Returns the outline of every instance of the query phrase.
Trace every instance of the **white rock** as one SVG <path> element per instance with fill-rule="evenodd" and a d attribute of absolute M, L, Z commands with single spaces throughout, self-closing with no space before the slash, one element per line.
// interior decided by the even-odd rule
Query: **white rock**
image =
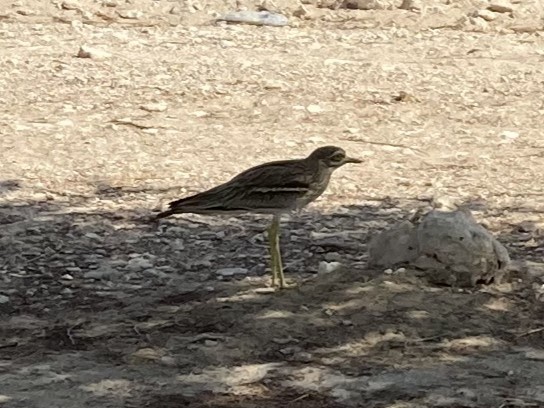
<path fill-rule="evenodd" d="M 507 131 L 503 131 L 500 135 L 501 138 L 505 140 L 514 140 L 518 138 L 519 137 L 519 133 L 514 131 L 510 131 L 506 130 Z"/>
<path fill-rule="evenodd" d="M 72 275 L 68 274 L 65 274 L 61 276 L 61 279 L 66 280 L 72 280 L 74 279 Z"/>
<path fill-rule="evenodd" d="M 230 277 L 236 275 L 247 275 L 249 271 L 245 268 L 233 267 L 235 268 L 223 268 L 216 271 L 216 275 L 217 274 L 224 277 Z"/>
<path fill-rule="evenodd" d="M 9 302 L 10 301 L 9 297 L 8 297 L 4 295 L 0 295 L 0 304 L 4 304 Z"/>
<path fill-rule="evenodd" d="M 387 275 L 391 275 L 393 272 L 393 270 L 391 269 L 387 269 L 382 272 Z"/>
<path fill-rule="evenodd" d="M 319 105 L 315 104 L 311 104 L 306 107 L 306 110 L 311 113 L 316 114 L 323 112 L 323 110 Z"/>
<path fill-rule="evenodd" d="M 77 54 L 77 57 L 81 58 L 100 59 L 106 59 L 112 56 L 111 55 L 111 54 L 103 50 L 98 49 L 90 47 L 86 45 L 82 45 L 79 50 Z"/>
<path fill-rule="evenodd" d="M 329 262 L 323 261 L 319 263 L 318 272 L 320 274 L 324 274 L 333 272 L 337 271 L 342 268 L 342 264 L 339 262 Z"/>
<path fill-rule="evenodd" d="M 126 19 L 139 19 L 143 16 L 143 12 L 139 10 L 121 10 L 123 11 L 118 11 L 118 15 L 123 18 Z"/>

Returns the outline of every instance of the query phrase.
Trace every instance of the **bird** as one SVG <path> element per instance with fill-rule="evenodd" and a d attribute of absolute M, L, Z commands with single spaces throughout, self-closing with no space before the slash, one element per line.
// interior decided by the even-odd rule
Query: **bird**
<path fill-rule="evenodd" d="M 332 172 L 348 163 L 362 163 L 361 160 L 347 156 L 344 149 L 334 146 L 324 146 L 316 149 L 305 158 L 268 162 L 248 169 L 237 175 L 229 181 L 197 194 L 170 202 L 168 209 L 156 215 L 157 220 L 176 214 L 190 213 L 208 215 L 252 213 L 273 215 L 268 231 L 269 249 L 271 259 L 270 264 L 272 274 L 271 285 L 276 288 L 278 282 L 280 290 L 287 287 L 283 271 L 279 239 L 280 229 L 280 219 L 282 214 L 301 209 L 321 196 L 328 186 Z"/>

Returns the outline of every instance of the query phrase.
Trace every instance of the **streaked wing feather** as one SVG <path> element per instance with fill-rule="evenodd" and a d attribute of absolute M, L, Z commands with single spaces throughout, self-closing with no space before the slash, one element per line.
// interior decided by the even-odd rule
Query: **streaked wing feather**
<path fill-rule="evenodd" d="M 254 167 L 239 174 L 228 182 L 193 196 L 171 202 L 169 207 L 176 212 L 208 213 L 215 212 L 244 211 L 258 211 L 271 212 L 295 206 L 298 199 L 310 190 L 311 175 L 307 170 L 306 163 L 298 160 L 274 162 Z"/>

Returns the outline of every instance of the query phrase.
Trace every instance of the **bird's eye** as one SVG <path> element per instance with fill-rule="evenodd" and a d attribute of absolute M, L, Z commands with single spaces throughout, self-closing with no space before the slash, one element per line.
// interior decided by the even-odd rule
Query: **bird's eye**
<path fill-rule="evenodd" d="M 333 162 L 339 162 L 343 160 L 344 159 L 344 155 L 341 153 L 337 153 L 332 156 L 331 156 L 330 160 Z"/>

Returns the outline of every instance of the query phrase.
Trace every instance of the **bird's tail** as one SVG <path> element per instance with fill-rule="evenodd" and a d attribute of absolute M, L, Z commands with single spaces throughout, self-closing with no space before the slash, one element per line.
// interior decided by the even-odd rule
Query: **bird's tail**
<path fill-rule="evenodd" d="M 161 212 L 155 216 L 155 219 L 160 219 L 165 218 L 176 213 L 177 212 L 171 209 L 163 212 Z"/>

